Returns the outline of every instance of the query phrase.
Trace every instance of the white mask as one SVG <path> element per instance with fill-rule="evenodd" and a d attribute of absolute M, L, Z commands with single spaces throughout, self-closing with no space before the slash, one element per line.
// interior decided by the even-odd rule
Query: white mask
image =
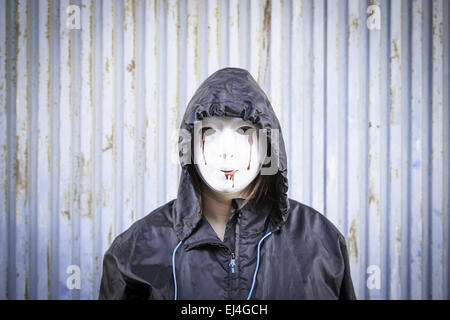
<path fill-rule="evenodd" d="M 234 117 L 223 117 L 213 116 L 205 118 L 197 123 L 195 127 L 194 138 L 194 162 L 198 172 L 204 183 L 216 192 L 228 194 L 240 193 L 251 183 L 258 174 L 262 166 L 262 162 L 258 138 L 258 129 L 250 122 Z"/>

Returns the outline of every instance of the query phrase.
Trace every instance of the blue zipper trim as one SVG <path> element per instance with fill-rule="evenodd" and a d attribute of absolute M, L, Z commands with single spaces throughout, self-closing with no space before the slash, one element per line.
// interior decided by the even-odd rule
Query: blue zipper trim
<path fill-rule="evenodd" d="M 177 300 L 177 285 L 175 269 L 175 254 L 177 250 L 182 243 L 182 241 L 180 241 L 174 250 L 172 256 L 172 267 L 173 271 L 174 285 L 174 300 Z"/>
<path fill-rule="evenodd" d="M 260 248 L 262 241 L 272 234 L 272 232 L 270 232 L 261 238 L 261 239 L 258 244 L 257 251 L 257 262 L 253 278 L 251 289 L 247 298 L 249 301 L 253 292 L 254 286 L 256 281 L 256 277 L 258 272 L 260 259 Z"/>

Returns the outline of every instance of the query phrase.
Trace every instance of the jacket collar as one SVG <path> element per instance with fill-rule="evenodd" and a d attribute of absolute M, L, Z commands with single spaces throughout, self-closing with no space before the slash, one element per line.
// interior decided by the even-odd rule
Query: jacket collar
<path fill-rule="evenodd" d="M 193 186 L 192 180 L 190 174 L 184 170 L 180 180 L 180 184 L 178 196 L 172 208 L 172 212 L 175 230 L 177 237 L 187 245 L 212 241 L 218 239 L 214 232 L 205 231 L 208 229 L 202 227 L 202 218 L 200 203 L 200 196 Z M 246 236 L 259 233 L 265 230 L 270 231 L 275 231 L 281 226 L 284 221 L 278 210 L 275 210 L 276 207 L 272 201 L 265 199 L 261 200 L 255 207 L 249 201 L 242 209 L 237 210 L 245 200 L 241 198 L 233 198 L 230 210 L 229 223 L 235 223 L 238 218 L 242 230 L 241 235 Z"/>

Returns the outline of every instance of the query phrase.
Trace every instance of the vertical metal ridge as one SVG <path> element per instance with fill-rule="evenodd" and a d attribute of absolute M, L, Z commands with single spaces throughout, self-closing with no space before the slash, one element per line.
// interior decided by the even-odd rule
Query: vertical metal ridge
<path fill-rule="evenodd" d="M 365 125 L 364 150 L 365 159 L 364 178 L 365 183 L 364 194 L 364 211 L 362 224 L 363 224 L 362 232 L 363 234 L 361 237 L 364 248 L 364 254 L 361 273 L 362 273 L 364 288 L 364 299 L 368 299 L 369 296 L 368 287 L 366 283 L 367 274 L 366 273 L 368 269 L 370 253 L 369 242 L 369 188 L 370 180 L 369 169 L 370 135 L 369 131 L 370 129 L 369 125 L 370 117 L 369 103 L 370 77 L 370 60 L 369 58 L 370 42 L 369 30 L 363 18 L 363 23 L 364 27 L 362 32 L 364 40 L 363 51 L 365 65 L 364 69 L 365 73 L 364 98 L 364 121 Z M 366 0 L 365 5 L 361 7 L 361 16 L 365 17 L 366 11 L 370 4 L 370 0 Z"/>
<path fill-rule="evenodd" d="M 179 39 L 178 38 L 179 46 L 179 53 L 178 57 L 179 71 L 178 83 L 179 93 L 179 101 L 178 118 L 177 129 L 180 128 L 183 117 L 189 101 L 188 100 L 186 89 L 187 75 L 187 40 L 187 4 L 185 1 L 181 1 L 178 6 L 179 26 L 178 25 Z M 216 60 L 210 57 L 208 59 L 208 75 L 216 69 L 218 69 L 220 62 L 220 51 L 216 49 L 219 45 L 220 37 L 220 0 L 216 0 L 215 5 L 213 18 L 208 17 L 208 23 L 211 24 L 211 20 L 214 20 L 214 25 L 209 29 L 213 34 L 215 30 L 215 36 L 214 34 L 208 39 L 208 43 L 211 43 L 211 37 L 215 37 L 215 46 L 209 48 L 210 55 L 216 51 Z M 178 165 L 177 188 L 178 188 L 181 175 L 181 164 Z M 209 6 L 208 9 L 211 10 L 212 6 Z M 177 151 L 177 160 L 179 155 Z"/>
<path fill-rule="evenodd" d="M 302 1 L 294 1 L 292 4 L 291 16 L 292 20 L 291 29 L 292 40 L 290 57 L 291 69 L 291 79 L 290 83 L 291 89 L 291 130 L 291 134 L 302 135 L 303 118 L 301 113 L 304 107 L 302 100 L 302 95 L 304 88 L 304 84 L 302 80 L 303 56 L 303 50 L 300 50 L 301 39 L 304 33 L 302 27 Z M 289 196 L 299 201 L 303 201 L 302 182 L 300 178 L 303 176 L 302 171 L 302 165 L 303 161 L 302 152 L 302 139 L 300 138 L 295 140 L 291 145 L 291 152 L 289 160 L 291 176 L 299 177 L 299 179 L 291 180 L 289 188 Z M 258 21 L 258 17 L 254 15 L 253 1 L 251 7 L 252 16 L 251 23 L 251 32 L 253 33 L 255 23 L 254 19 Z M 256 63 L 251 62 L 250 70 L 254 73 Z M 254 43 L 257 43 L 253 39 L 257 37 L 251 37 L 251 48 L 255 47 Z M 295 166 L 293 160 L 295 158 Z"/>
<path fill-rule="evenodd" d="M 432 102 L 431 106 L 432 112 L 432 146 L 431 150 L 432 158 L 432 183 L 431 187 L 432 211 L 430 211 L 432 232 L 431 234 L 432 244 L 431 248 L 432 256 L 432 297 L 435 299 L 443 299 L 444 284 L 443 279 L 444 267 L 443 263 L 444 255 L 444 216 L 445 212 L 443 191 L 445 182 L 443 177 L 444 163 L 444 126 L 448 126 L 448 123 L 443 122 L 444 118 L 444 73 L 443 68 L 444 60 L 444 37 L 443 22 L 444 18 L 443 13 L 444 9 L 443 4 L 444 0 L 434 0 L 432 6 L 432 64 Z"/>
<path fill-rule="evenodd" d="M 239 13 L 240 15 L 239 6 L 239 2 L 236 0 L 227 1 L 228 6 L 227 7 L 228 11 L 227 16 L 227 28 L 228 32 L 227 46 L 228 57 L 229 59 L 227 65 L 233 67 L 240 67 L 240 44 L 241 36 L 239 28 Z"/>
<path fill-rule="evenodd" d="M 312 7 L 312 36 L 314 40 L 312 43 L 312 72 L 311 76 L 312 80 L 311 128 L 311 143 L 312 147 L 311 151 L 312 183 L 312 200 L 311 205 L 319 211 L 324 213 L 324 200 L 323 187 L 325 174 L 323 170 L 324 148 L 324 95 L 324 74 L 325 70 L 324 51 L 324 44 L 326 41 L 324 29 L 324 1 L 314 1 Z"/>
<path fill-rule="evenodd" d="M 380 290 L 380 299 L 388 299 L 390 279 L 389 278 L 389 257 L 388 253 L 389 247 L 388 235 L 389 225 L 388 217 L 389 203 L 389 180 L 388 176 L 389 152 L 389 93 L 389 62 L 390 48 L 389 44 L 390 34 L 390 17 L 389 19 L 390 8 L 387 2 L 382 0 L 381 5 L 382 26 L 386 26 L 380 30 L 381 35 L 380 44 L 380 90 L 381 94 L 380 101 L 380 126 L 381 130 L 380 137 L 381 142 L 380 159 L 381 168 L 380 177 L 380 233 L 384 235 L 381 239 L 381 249 L 384 254 L 380 254 L 380 271 L 385 270 L 381 273 Z"/>
<path fill-rule="evenodd" d="M 447 230 L 444 236 L 446 260 L 444 257 L 444 279 L 443 283 L 444 287 L 444 299 L 450 300 L 450 185 L 448 178 L 444 180 L 445 184 L 443 192 L 444 198 L 444 207 L 445 211 L 444 216 L 444 231 Z M 449 82 L 450 74 L 450 24 L 449 19 L 444 19 L 444 44 L 445 48 L 444 59 L 444 108 L 446 115 L 443 120 L 450 124 L 450 80 Z M 445 168 L 443 173 L 444 177 L 449 177 L 450 171 L 450 147 L 449 143 L 450 139 L 450 130 L 449 126 L 444 126 L 445 130 L 444 138 L 446 150 L 444 154 L 444 164 Z M 446 0 L 444 3 L 444 17 L 450 17 L 450 3 Z"/>
<path fill-rule="evenodd" d="M 80 95 L 81 91 L 81 30 L 71 30 L 71 62 L 73 69 L 71 81 L 72 81 L 71 92 L 73 109 L 72 116 L 72 143 L 73 148 L 72 165 L 72 198 L 71 202 L 72 220 L 72 252 L 70 265 L 81 266 L 81 243 L 80 239 L 81 209 L 80 203 L 81 199 L 81 177 L 82 173 L 81 134 L 81 99 Z M 71 299 L 80 300 L 80 290 L 76 289 L 71 291 Z M 72 0 L 72 4 L 81 8 L 81 0 Z M 81 9 L 79 18 L 81 26 Z"/>
<path fill-rule="evenodd" d="M 177 194 L 177 184 L 172 182 L 177 180 L 179 165 L 177 161 L 178 155 L 176 150 L 178 139 L 177 131 L 179 108 L 179 89 L 178 85 L 179 81 L 178 67 L 179 55 L 179 33 L 178 28 L 179 20 L 178 11 L 178 2 L 172 1 L 167 1 L 166 41 L 167 52 L 166 57 L 167 61 L 164 70 L 164 74 L 166 74 L 165 94 L 165 103 L 166 115 L 165 119 L 166 127 L 166 135 L 165 139 L 166 151 L 166 173 L 165 177 L 167 182 L 166 202 L 176 198 Z M 202 54 L 203 60 L 208 57 Z M 207 66 L 207 62 L 204 64 Z"/>
<path fill-rule="evenodd" d="M 8 298 L 8 260 L 9 237 L 8 214 L 8 164 L 8 124 L 9 110 L 7 93 L 9 84 L 8 81 L 7 63 L 8 57 L 7 55 L 8 51 L 7 47 L 8 43 L 7 31 L 8 25 L 8 14 L 6 0 L 0 3 L 0 243 L 3 245 L 0 245 L 0 299 L 4 300 Z"/>
<path fill-rule="evenodd" d="M 142 0 L 135 4 L 136 16 L 136 73 L 136 95 L 137 99 L 136 124 L 136 207 L 136 220 L 141 218 L 145 215 L 144 206 L 144 197 L 145 157 L 145 97 L 144 93 L 145 85 L 145 72 L 146 68 L 145 53 L 145 4 Z"/>
<path fill-rule="evenodd" d="M 94 220 L 94 234 L 93 238 L 94 244 L 94 255 L 93 259 L 94 271 L 94 279 L 95 291 L 98 292 L 102 273 L 103 246 L 102 235 L 102 171 L 102 120 L 102 108 L 103 74 L 97 70 L 102 65 L 103 47 L 102 39 L 103 27 L 102 23 L 103 15 L 103 3 L 98 1 L 94 1 L 93 40 L 93 45 L 94 51 L 93 56 L 94 62 L 93 66 L 94 80 L 94 87 L 93 91 L 94 99 L 94 139 L 93 154 L 94 168 L 93 187 L 94 193 L 93 200 L 94 206 L 93 210 Z"/>
<path fill-rule="evenodd" d="M 95 134 L 94 125 L 94 110 L 95 106 L 94 101 L 94 74 L 93 70 L 94 58 L 94 49 L 93 45 L 94 35 L 93 17 L 94 13 L 94 4 L 92 1 L 82 0 L 81 5 L 81 12 L 80 23 L 81 21 L 80 66 L 81 85 L 80 92 L 80 152 L 81 162 L 80 193 L 80 229 L 79 233 L 80 249 L 80 263 L 79 265 L 81 274 L 79 298 L 83 300 L 90 299 L 96 299 L 95 293 L 94 276 L 94 261 L 95 253 L 94 248 L 95 244 L 94 227 L 94 182 L 94 138 Z"/>
<path fill-rule="evenodd" d="M 304 99 L 303 104 L 304 104 L 303 115 L 304 122 L 303 135 L 304 147 L 303 151 L 304 175 L 304 183 L 303 187 L 304 193 L 304 200 L 305 204 L 310 205 L 312 204 L 312 178 L 311 174 L 312 170 L 312 143 L 311 139 L 312 133 L 312 129 L 311 125 L 312 121 L 312 115 L 311 108 L 312 100 L 311 95 L 307 94 L 302 98 Z M 312 12 L 312 2 L 305 2 L 304 11 L 304 20 L 305 30 L 304 28 L 305 38 L 304 45 L 306 53 L 304 56 L 304 65 L 306 66 L 304 70 L 303 80 L 305 84 L 305 92 L 312 92 L 312 81 L 311 77 L 312 73 L 312 18 L 311 20 Z"/>
<path fill-rule="evenodd" d="M 430 246 L 431 244 L 431 214 L 431 156 L 432 128 L 430 107 L 432 98 L 431 94 L 432 86 L 432 72 L 431 68 L 432 46 L 431 38 L 432 30 L 431 20 L 432 16 L 432 2 L 424 0 L 424 8 L 423 12 L 424 20 L 424 39 L 427 39 L 427 49 L 424 53 L 424 68 L 426 75 L 426 83 L 424 86 L 424 99 L 426 102 L 424 109 L 424 153 L 426 172 L 424 169 L 424 194 L 426 195 L 423 206 L 427 209 L 422 212 L 423 225 L 423 254 L 424 260 L 422 263 L 423 271 L 423 280 L 424 282 L 422 294 L 422 299 L 431 299 L 431 258 Z"/>
<path fill-rule="evenodd" d="M 114 207 L 114 237 L 118 235 L 124 228 L 124 182 L 124 114 L 123 110 L 124 100 L 124 69 L 123 67 L 125 62 L 124 57 L 124 28 L 124 0 L 115 0 L 113 3 L 113 22 L 114 24 L 112 40 L 113 52 L 113 61 L 109 64 L 114 70 L 112 76 L 113 77 L 115 106 L 114 111 L 114 166 L 115 164 L 114 189 L 115 200 Z"/>
<path fill-rule="evenodd" d="M 412 10 L 410 2 L 404 2 L 402 9 L 402 46 L 404 50 L 401 57 L 403 66 L 402 71 L 402 84 L 405 90 L 402 93 L 402 101 L 403 107 L 402 114 L 402 118 L 405 119 L 405 124 L 402 129 L 403 158 L 402 161 L 402 185 L 403 191 L 402 198 L 403 202 L 402 223 L 402 233 L 401 238 L 402 244 L 402 268 L 402 299 L 411 299 L 410 290 L 411 284 L 410 277 L 411 271 L 410 264 L 411 266 L 410 233 L 411 227 L 410 223 L 411 217 L 411 204 L 409 200 L 411 197 L 411 176 L 409 168 L 411 167 L 411 85 L 411 40 L 412 36 L 411 13 Z"/>
<path fill-rule="evenodd" d="M 422 138 L 424 105 L 423 86 L 425 84 L 424 73 L 424 64 L 422 59 L 424 51 L 423 24 L 423 1 L 417 1 L 412 3 L 411 12 L 411 75 L 411 154 L 410 174 L 411 176 L 411 215 L 410 220 L 411 250 L 410 254 L 411 264 L 410 270 L 411 292 L 411 299 L 420 299 L 422 296 L 422 291 L 423 279 L 421 270 L 423 262 L 423 251 L 421 247 L 423 223 L 422 222 L 422 215 L 424 200 L 424 194 L 422 191 L 423 181 L 423 175 L 425 171 L 426 165 L 423 160 L 424 154 L 422 146 L 425 145 Z"/>
<path fill-rule="evenodd" d="M 220 31 L 220 53 L 221 51 L 220 58 L 220 65 L 219 63 L 220 68 L 226 67 L 230 64 L 229 51 L 228 52 L 229 44 L 229 31 L 228 27 L 229 13 L 229 7 L 228 5 L 229 1 L 224 0 L 220 0 L 220 27 L 219 25 Z"/>
<path fill-rule="evenodd" d="M 59 106 L 60 84 L 60 74 L 59 70 L 60 56 L 60 39 L 59 35 L 60 23 L 59 17 L 60 5 L 60 1 L 52 1 L 51 10 L 51 21 L 52 27 L 50 32 L 51 42 L 51 61 L 52 65 L 51 84 L 51 107 L 52 111 L 51 126 L 51 200 L 51 234 L 50 241 L 51 245 L 50 254 L 50 258 L 51 264 L 50 268 L 51 279 L 50 283 L 51 289 L 51 299 L 59 299 L 60 295 L 59 276 L 60 272 L 59 263 L 59 211 L 60 205 L 59 196 L 59 168 L 60 164 L 59 155 L 59 134 L 60 126 L 59 121 L 60 111 Z"/>
<path fill-rule="evenodd" d="M 386 230 L 385 228 L 386 236 L 386 250 L 385 248 L 386 263 L 385 267 L 386 273 L 386 300 L 391 298 L 391 251 L 390 244 L 392 237 L 390 229 L 391 229 L 391 195 L 390 170 L 391 162 L 391 137 L 390 114 L 391 94 L 390 96 L 391 76 L 391 65 L 390 61 L 391 53 L 391 28 L 392 24 L 391 20 L 392 10 L 391 3 L 387 2 L 387 9 L 388 13 L 387 18 L 387 28 L 388 30 L 386 39 L 387 55 L 387 63 L 386 70 L 387 76 L 386 80 L 387 85 L 386 90 L 386 111 L 385 124 L 387 129 L 386 138 L 387 143 L 386 148 L 386 199 Z"/>
<path fill-rule="evenodd" d="M 59 107 L 59 115 L 58 140 L 59 146 L 57 155 L 59 160 L 59 177 L 58 181 L 59 185 L 58 196 L 60 200 L 58 211 L 59 250 L 58 253 L 59 275 L 58 274 L 60 297 L 62 299 L 71 299 L 72 293 L 65 284 L 66 275 L 66 268 L 71 264 L 72 256 L 72 246 L 73 240 L 72 231 L 74 214 L 73 207 L 73 170 L 74 160 L 73 132 L 74 124 L 73 119 L 74 109 L 72 89 L 73 87 L 72 77 L 74 70 L 72 63 L 72 50 L 73 42 L 71 36 L 71 30 L 67 26 L 68 12 L 70 0 L 61 0 L 60 3 L 58 19 L 60 23 L 58 31 L 60 56 L 59 64 L 57 65 L 60 75 L 60 87 L 58 99 Z"/>
<path fill-rule="evenodd" d="M 284 133 L 283 137 L 285 142 L 287 155 L 288 167 L 288 177 L 289 181 L 292 181 L 292 174 L 291 170 L 292 164 L 291 162 L 292 158 L 292 143 L 291 134 L 286 134 L 287 132 L 292 133 L 292 119 L 291 115 L 292 109 L 292 72 L 285 72 L 285 70 L 292 70 L 292 51 L 291 47 L 292 31 L 292 1 L 290 0 L 283 3 L 283 54 L 284 52 L 282 68 L 283 72 L 283 90 L 284 102 L 282 106 L 284 122 L 284 127 L 282 128 Z M 290 194 L 290 187 L 288 190 L 288 194 Z M 247 67 L 249 64 L 247 61 Z"/>
<path fill-rule="evenodd" d="M 158 90 L 158 107 L 159 111 L 158 118 L 158 147 L 159 157 L 158 166 L 162 166 L 162 168 L 158 168 L 159 178 L 158 184 L 159 188 L 162 192 L 159 196 L 159 203 L 163 203 L 167 201 L 167 193 L 168 189 L 166 176 L 167 172 L 167 132 L 166 119 L 167 115 L 166 96 L 166 80 L 167 80 L 165 72 L 167 65 L 167 61 L 166 57 L 167 53 L 166 35 L 167 36 L 166 2 L 158 0 L 158 17 L 159 21 L 158 28 L 158 42 L 159 46 L 158 53 L 159 68 L 158 79 L 159 83 Z M 198 5 L 196 9 L 198 11 Z"/>
<path fill-rule="evenodd" d="M 202 82 L 209 76 L 208 71 L 208 18 L 207 20 L 208 14 L 209 0 L 199 0 L 198 13 L 198 23 L 196 27 L 196 31 L 198 35 L 198 56 L 197 58 L 199 61 L 198 67 L 199 71 L 199 81 Z M 169 13 L 166 13 L 165 17 L 169 17 Z M 166 40 L 168 37 L 166 35 Z"/>
<path fill-rule="evenodd" d="M 404 135 L 405 119 L 401 116 L 404 109 L 403 99 L 405 88 L 403 85 L 403 78 L 404 62 L 402 58 L 405 51 L 402 34 L 402 26 L 404 23 L 404 18 L 402 14 L 403 3 L 397 2 L 398 3 L 391 2 L 391 10 L 390 59 L 390 114 L 389 121 L 391 150 L 390 152 L 389 178 L 391 189 L 390 208 L 389 212 L 390 222 L 390 260 L 391 282 L 391 295 L 400 300 L 402 293 L 402 221 L 404 213 L 404 202 L 402 198 L 404 192 L 403 177 L 402 173 L 404 154 Z"/>
<path fill-rule="evenodd" d="M 12 1 L 6 1 L 6 19 L 7 23 L 6 30 L 6 34 L 12 34 L 12 37 L 7 37 L 6 46 L 7 85 L 6 96 L 6 101 L 8 114 L 7 123 L 7 132 L 8 136 L 7 143 L 7 168 L 8 172 L 7 197 L 8 227 L 8 268 L 7 272 L 8 278 L 7 289 L 6 295 L 8 299 L 17 299 L 16 280 L 16 253 L 15 249 L 16 237 L 15 227 L 16 219 L 15 190 L 16 186 L 15 169 L 15 162 L 14 157 L 16 146 L 15 134 L 16 128 L 16 106 L 15 99 L 17 88 L 16 82 L 17 78 L 16 68 L 17 66 L 16 55 L 17 49 L 16 45 L 17 41 L 16 37 L 17 29 L 16 17 L 17 13 L 16 3 Z"/>
<path fill-rule="evenodd" d="M 30 52 L 31 48 L 30 33 L 30 24 L 31 20 L 28 14 L 30 10 L 30 4 L 25 1 L 17 1 L 17 10 L 16 23 L 18 24 L 17 35 L 17 53 L 16 58 L 18 67 L 17 74 L 16 111 L 16 130 L 15 134 L 16 140 L 15 158 L 16 180 L 15 194 L 16 206 L 16 223 L 15 227 L 16 237 L 15 249 L 16 251 L 16 281 L 17 299 L 29 299 L 31 294 L 30 290 L 31 262 L 31 239 L 30 210 L 31 184 L 30 147 L 31 125 L 31 100 L 32 96 L 31 71 L 31 59 Z"/>
<path fill-rule="evenodd" d="M 158 102 L 158 91 L 159 86 L 158 77 L 159 73 L 158 64 L 158 43 L 157 39 L 158 29 L 158 21 L 156 1 L 147 1 L 145 11 L 146 16 L 145 23 L 146 32 L 145 33 L 145 67 L 146 81 L 145 96 L 146 106 L 145 110 L 146 124 L 146 158 L 145 163 L 146 167 L 145 186 L 145 210 L 149 212 L 156 208 L 159 202 L 160 187 L 155 190 L 154 186 L 159 186 L 158 163 L 158 136 L 157 134 L 159 113 Z"/>
<path fill-rule="evenodd" d="M 38 279 L 38 234 L 38 206 L 37 171 L 38 153 L 38 101 L 39 93 L 38 89 L 39 43 L 39 13 L 38 2 L 35 1 L 28 4 L 28 9 L 30 13 L 28 17 L 28 29 L 35 32 L 30 32 L 29 45 L 29 51 L 27 59 L 30 63 L 28 70 L 30 77 L 30 98 L 29 102 L 30 112 L 30 129 L 28 139 L 30 144 L 29 163 L 29 215 L 30 233 L 29 237 L 30 259 L 29 284 L 29 299 L 37 299 L 38 295 L 38 289 L 37 285 Z"/>

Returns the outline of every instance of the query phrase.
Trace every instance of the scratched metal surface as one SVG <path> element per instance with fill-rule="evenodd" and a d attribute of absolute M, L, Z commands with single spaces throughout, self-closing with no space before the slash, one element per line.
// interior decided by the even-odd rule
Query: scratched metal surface
<path fill-rule="evenodd" d="M 289 159 L 290 197 L 314 207 L 334 222 L 347 239 L 353 279 L 358 299 L 449 299 L 449 164 L 449 91 L 450 31 L 449 0 L 385 1 L 335 0 L 231 1 L 96 1 L 80 0 L 42 1 L 0 1 L 0 299 L 95 299 L 98 292 L 103 254 L 115 237 L 132 223 L 176 196 L 178 174 L 175 129 L 193 92 L 209 74 L 222 67 L 235 66 L 248 69 L 268 94 L 282 124 Z M 81 289 L 69 289 L 66 284 L 68 265 L 79 265 L 81 272 Z M 379 5 L 381 29 L 370 29 L 367 24 L 369 5 Z M 380 277 L 379 289 L 372 281 L 378 269 Z M 67 22 L 79 23 L 81 29 L 70 29 Z"/>

